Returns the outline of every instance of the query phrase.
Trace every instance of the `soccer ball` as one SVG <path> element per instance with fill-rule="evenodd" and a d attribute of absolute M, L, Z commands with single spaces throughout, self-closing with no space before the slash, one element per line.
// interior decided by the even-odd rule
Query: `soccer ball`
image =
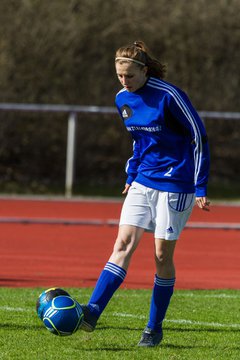
<path fill-rule="evenodd" d="M 48 303 L 44 309 L 43 318 L 43 322 L 46 328 L 52 333 L 56 335 L 64 336 L 71 335 L 78 329 L 81 324 L 83 320 L 83 312 L 81 307 L 79 303 L 70 296 L 61 295 L 54 298 Z"/>
<path fill-rule="evenodd" d="M 36 309 L 38 317 L 42 320 L 43 318 L 43 314 L 45 306 L 54 298 L 60 295 L 63 295 L 70 296 L 69 293 L 64 290 L 60 288 L 51 288 L 44 291 L 39 295 L 36 305 Z"/>

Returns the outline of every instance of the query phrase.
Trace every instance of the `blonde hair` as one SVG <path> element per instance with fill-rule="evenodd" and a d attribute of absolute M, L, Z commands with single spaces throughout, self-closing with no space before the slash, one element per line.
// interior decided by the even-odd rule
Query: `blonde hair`
<path fill-rule="evenodd" d="M 131 61 L 135 63 L 140 67 L 147 66 L 148 68 L 147 72 L 147 76 L 151 76 L 163 79 L 166 71 L 166 66 L 158 60 L 152 56 L 149 50 L 143 41 L 135 41 L 134 44 L 121 47 L 116 51 L 115 58 L 115 62 L 119 62 L 122 63 Z"/>

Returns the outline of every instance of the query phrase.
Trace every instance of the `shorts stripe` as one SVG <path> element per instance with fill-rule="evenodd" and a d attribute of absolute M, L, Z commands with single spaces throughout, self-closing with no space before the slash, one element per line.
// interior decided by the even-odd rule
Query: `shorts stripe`
<path fill-rule="evenodd" d="M 176 210 L 180 212 L 184 211 L 186 206 L 186 202 L 188 194 L 184 193 L 180 193 L 179 196 L 176 208 Z"/>
<path fill-rule="evenodd" d="M 183 211 L 185 208 L 186 204 L 187 194 L 182 194 L 182 205 L 180 209 L 180 211 Z"/>
<path fill-rule="evenodd" d="M 179 209 L 180 207 L 181 197 L 182 199 L 181 194 L 181 192 L 178 197 L 178 200 L 176 208 L 177 211 L 181 211 Z"/>

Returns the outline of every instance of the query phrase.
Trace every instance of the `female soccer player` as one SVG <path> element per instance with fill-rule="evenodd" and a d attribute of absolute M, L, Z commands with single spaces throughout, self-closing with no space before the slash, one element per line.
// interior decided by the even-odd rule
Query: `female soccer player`
<path fill-rule="evenodd" d="M 127 180 L 123 194 L 127 194 L 122 209 L 118 233 L 113 251 L 100 276 L 88 304 L 83 306 L 84 314 L 83 331 L 93 331 L 101 314 L 114 293 L 119 287 L 125 278 L 131 258 L 145 230 L 149 230 L 154 233 L 156 274 L 155 275 L 148 322 L 138 345 L 148 347 L 153 347 L 159 344 L 163 336 L 162 325 L 174 289 L 175 279 L 175 269 L 173 260 L 176 243 L 191 213 L 195 199 L 198 206 L 202 209 L 208 211 L 210 202 L 207 197 L 207 185 L 209 166 L 209 152 L 206 132 L 202 122 L 185 93 L 175 86 L 163 80 L 165 67 L 151 55 L 145 44 L 140 40 L 131 45 L 118 49 L 115 58 L 116 74 L 123 88 L 116 94 L 116 105 L 122 119 L 133 140 L 133 155 L 128 161 L 126 166 Z"/>

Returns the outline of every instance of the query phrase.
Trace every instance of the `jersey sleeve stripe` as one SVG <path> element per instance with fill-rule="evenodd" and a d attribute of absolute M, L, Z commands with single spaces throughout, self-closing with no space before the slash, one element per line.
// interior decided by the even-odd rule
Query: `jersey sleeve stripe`
<path fill-rule="evenodd" d="M 161 90 L 165 91 L 171 95 L 174 99 L 186 118 L 190 123 L 193 129 L 194 134 L 194 138 L 196 146 L 194 151 L 195 173 L 195 185 L 197 182 L 198 176 L 200 171 L 202 156 L 202 148 L 201 133 L 198 125 L 196 120 L 189 107 L 186 103 L 182 97 L 174 87 L 160 80 L 161 79 L 150 78 L 147 84 L 148 86 Z"/>

